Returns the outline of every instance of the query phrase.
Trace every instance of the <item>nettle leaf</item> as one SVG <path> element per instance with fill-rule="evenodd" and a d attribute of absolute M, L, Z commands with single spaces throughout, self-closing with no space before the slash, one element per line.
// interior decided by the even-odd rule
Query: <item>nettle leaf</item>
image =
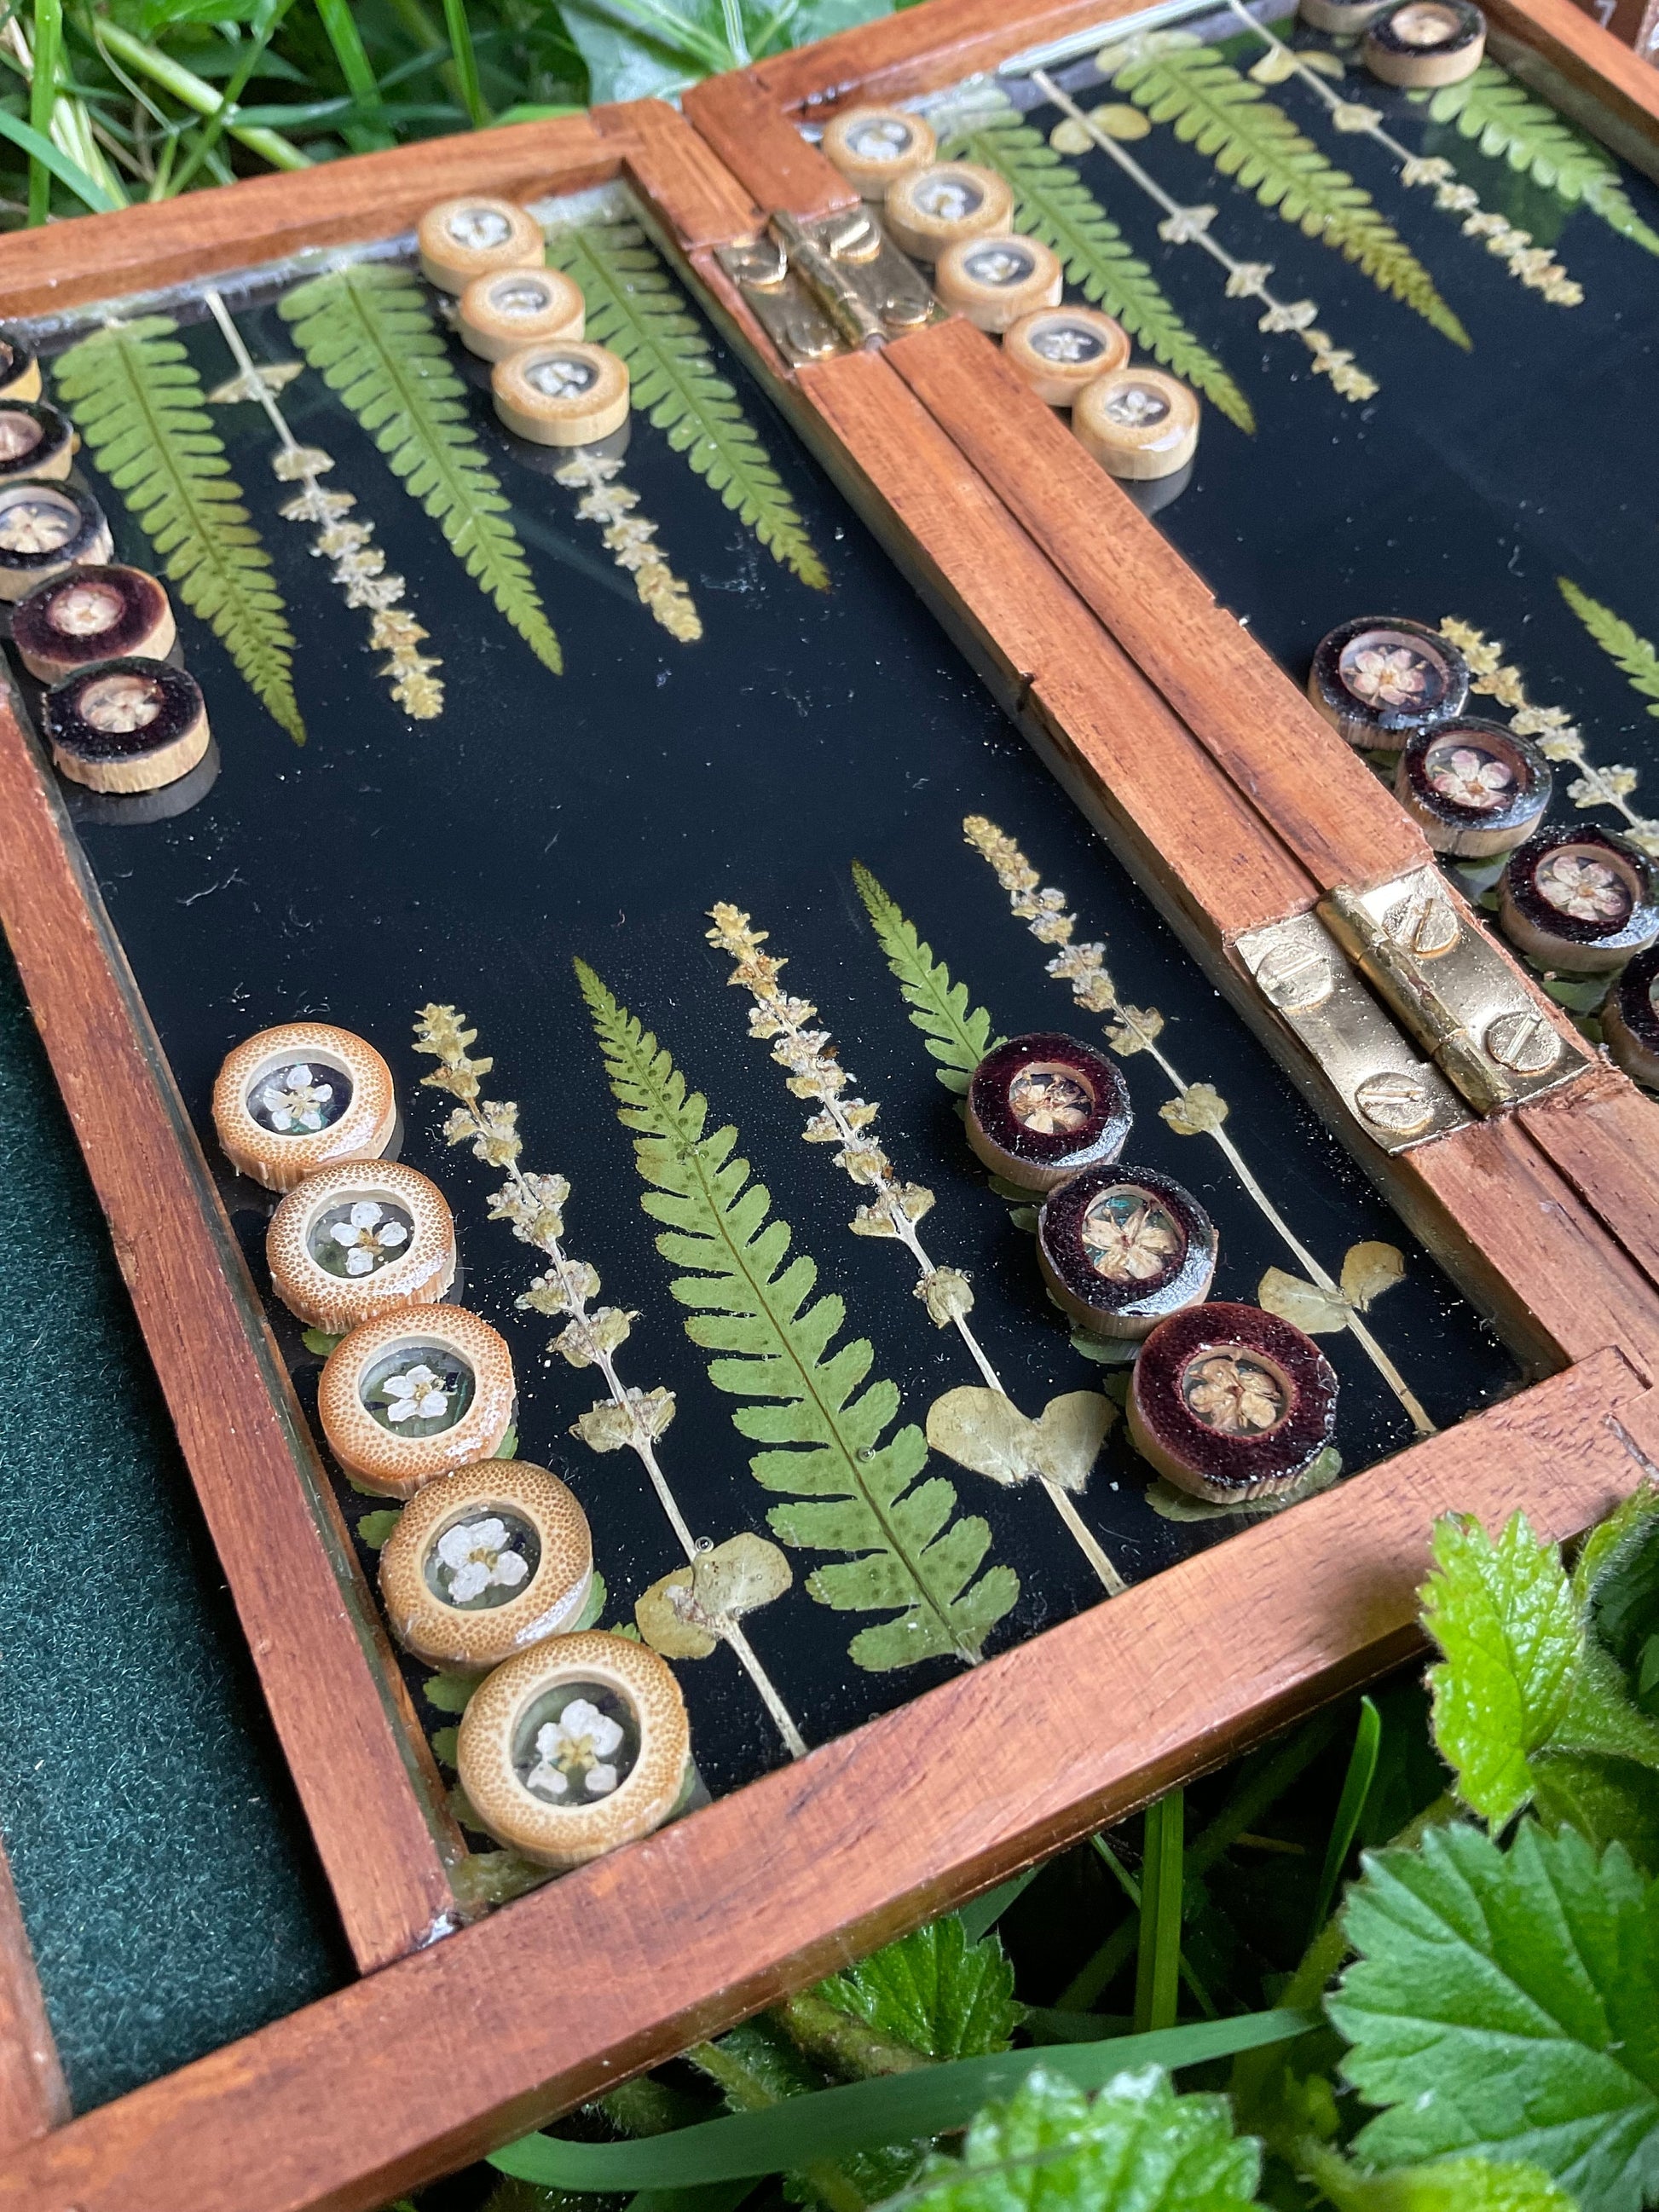
<path fill-rule="evenodd" d="M 1024 2010 L 1013 1998 L 1013 1971 L 994 1933 L 971 1942 L 961 1919 L 952 1913 L 899 1940 L 817 1987 L 817 1996 L 936 2062 L 983 2056 L 1008 2049 Z"/>
<path fill-rule="evenodd" d="M 458 559 L 542 662 L 556 674 L 563 668 L 560 646 L 544 612 L 510 516 L 510 506 L 477 441 L 468 396 L 416 278 L 404 270 L 374 263 L 338 269 L 295 288 L 281 299 L 278 308 L 307 359 L 374 439 L 406 490 L 439 525 Z"/>
<path fill-rule="evenodd" d="M 1537 2166 L 1522 2162 L 1492 2162 L 1472 2156 L 1374 2172 L 1352 2165 L 1334 2151 L 1320 2148 L 1304 2159 L 1308 2174 L 1339 2212 L 1576 2212 L 1574 2200 Z"/>
<path fill-rule="evenodd" d="M 1524 1515 L 1515 1515 L 1494 1546 L 1476 1520 L 1445 1516 L 1437 1524 L 1433 1546 L 1437 1569 L 1425 1590 L 1423 1620 L 1446 1658 L 1430 1672 L 1436 1744 L 1456 1771 L 1458 1795 L 1489 1824 L 1499 1827 L 1527 1802 L 1534 1787 L 1529 1757 L 1548 1741 L 1568 1711 L 1583 1658 L 1584 1640 L 1580 1615 L 1556 1552 L 1538 1543 Z"/>
<path fill-rule="evenodd" d="M 1597 143 L 1570 125 L 1553 108 L 1531 95 L 1496 64 L 1486 59 L 1471 78 L 1415 98 L 1426 100 L 1434 123 L 1454 122 L 1462 137 L 1478 142 L 1481 152 L 1535 179 L 1571 205 L 1582 202 L 1620 234 L 1651 253 L 1659 254 L 1659 234 L 1641 220 L 1622 186 L 1618 162 Z"/>
<path fill-rule="evenodd" d="M 1640 1669 L 1644 1652 L 1659 1629 L 1659 1485 L 1646 1478 L 1637 1491 L 1585 1540 L 1574 1570 L 1574 1590 L 1597 1638 L 1620 1665 L 1634 1674 Z"/>
<path fill-rule="evenodd" d="M 1006 179 L 1015 196 L 1015 228 L 1039 239 L 1058 254 L 1072 283 L 1116 319 L 1147 352 L 1207 396 L 1217 408 L 1243 431 L 1253 432 L 1255 422 L 1249 401 L 1223 363 L 1198 340 L 1165 295 L 1146 264 L 1136 258 L 1120 230 L 1079 176 L 1000 93 L 976 89 L 970 112 L 936 118 L 940 133 L 939 159 L 970 161 L 994 169 Z"/>
<path fill-rule="evenodd" d="M 1659 1899 L 1616 1844 L 1600 1855 L 1569 1828 L 1552 1838 L 1528 1821 L 1506 1854 L 1475 1827 L 1455 1826 L 1429 1831 L 1419 1847 L 1366 1857 L 1363 1881 L 1348 1893 L 1347 1934 L 1360 1956 L 1327 2005 L 1332 2021 L 1352 2044 L 1342 2070 L 1369 2103 L 1386 2108 L 1357 2137 L 1358 2154 L 1384 2165 L 1426 2161 L 1463 2152 L 1535 2164 L 1571 2191 L 1584 2212 L 1635 2212 L 1659 2190 Z"/>
<path fill-rule="evenodd" d="M 1004 1393 L 981 1386 L 963 1386 L 945 1394 L 929 1409 L 926 1430 L 928 1443 L 959 1464 L 1007 1486 L 1035 1479 L 1048 1480 L 1073 1493 L 1084 1491 L 1104 1438 L 1118 1413 L 1115 1406 L 1096 1391 L 1066 1393 L 1049 1401 L 1037 1419 L 1024 1415 Z"/>
<path fill-rule="evenodd" d="M 928 1054 L 940 1064 L 936 1072 L 941 1083 L 958 1094 L 964 1093 L 979 1061 L 1006 1040 L 992 1034 L 992 1018 L 986 1008 L 972 1006 L 965 983 L 952 982 L 947 966 L 938 959 L 872 872 L 855 860 L 852 871 L 856 889 L 869 915 L 875 933 L 910 1012 L 910 1019 L 926 1037 Z"/>
<path fill-rule="evenodd" d="M 1018 1577 L 1005 1565 L 981 1570 L 991 1545 L 991 1529 L 979 1516 L 957 1517 L 957 1491 L 941 1476 L 923 1477 L 927 1444 L 914 1425 L 889 1434 L 901 1406 L 891 1382 L 869 1379 L 874 1352 L 866 1340 L 835 1345 L 846 1316 L 838 1295 L 813 1296 L 817 1267 L 805 1254 L 787 1257 L 793 1234 L 737 1152 L 735 1128 L 708 1129 L 707 1101 L 690 1091 L 671 1056 L 580 961 L 576 965 L 624 1127 L 633 1129 L 645 1212 L 665 1226 L 656 1243 L 665 1259 L 686 1271 L 672 1283 L 672 1295 L 690 1310 L 686 1334 L 708 1352 L 714 1387 L 750 1401 L 732 1414 L 740 1434 L 765 1446 L 750 1462 L 762 1486 L 792 1498 L 768 1514 L 772 1531 L 788 1546 L 850 1554 L 809 1576 L 808 1593 L 830 1608 L 890 1615 L 853 1638 L 848 1656 L 870 1671 L 885 1671 L 942 1655 L 976 1660 L 990 1632 L 1018 1600 Z"/>
<path fill-rule="evenodd" d="M 578 282 L 586 302 L 587 336 L 615 350 L 629 366 L 633 405 L 651 421 L 775 558 L 813 589 L 828 590 L 829 578 L 797 509 L 731 383 L 712 366 L 710 342 L 670 281 L 667 272 L 637 225 L 623 222 L 556 230 L 548 238 L 548 259 Z"/>
<path fill-rule="evenodd" d="M 959 2160 L 935 2156 L 911 2194 L 927 2212 L 1224 2212 L 1252 2205 L 1260 2167 L 1259 2145 L 1232 2135 L 1228 2100 L 1217 2095 L 1177 2095 L 1160 2069 L 1119 2075 L 1091 2100 L 1054 2073 L 1035 2070 L 1007 2104 L 989 2106 L 975 2119 Z"/>
<path fill-rule="evenodd" d="M 1357 265 L 1380 290 L 1403 301 L 1459 347 L 1471 343 L 1462 324 L 1439 293 L 1430 274 L 1361 188 L 1298 131 L 1287 113 L 1264 98 L 1261 87 L 1241 75 L 1213 47 L 1170 44 L 1135 48 L 1116 69 L 1113 83 L 1159 124 L 1173 125 L 1176 137 L 1211 161 L 1218 172 L 1254 192 L 1260 203 Z"/>
<path fill-rule="evenodd" d="M 251 688 L 280 726 L 300 744 L 307 735 L 291 684 L 294 639 L 283 600 L 210 415 L 199 377 L 169 317 L 154 316 L 99 329 L 65 352 L 55 365 L 54 381 L 90 452 L 154 545 L 165 573 L 190 608 L 210 627 Z"/>

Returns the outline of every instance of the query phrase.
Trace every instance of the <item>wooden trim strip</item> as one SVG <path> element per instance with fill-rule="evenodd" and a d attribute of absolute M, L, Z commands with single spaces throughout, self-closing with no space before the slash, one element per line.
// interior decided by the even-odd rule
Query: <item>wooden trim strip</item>
<path fill-rule="evenodd" d="M 763 218 L 734 178 L 681 114 L 661 100 L 643 100 L 592 110 L 592 119 L 602 143 L 619 145 L 625 153 L 630 179 L 672 236 L 677 248 L 684 253 L 754 237 L 763 226 Z"/>
<path fill-rule="evenodd" d="M 527 201 L 600 183 L 616 175 L 630 148 L 627 139 L 603 137 L 592 118 L 585 115 L 436 139 L 293 173 L 264 175 L 172 200 L 7 233 L 0 240 L 0 319 L 18 319 L 260 264 L 306 249 L 384 238 L 410 228 L 434 201 L 470 190 L 486 190 Z"/>
<path fill-rule="evenodd" d="M 454 1925 L 455 1906 L 437 1836 L 459 1850 L 459 1836 L 441 1809 L 441 1790 L 330 1490 L 157 1042 L 35 747 L 9 701 L 0 707 L 0 915 L 99 1198 L 293 1777 L 360 1970 L 380 1966 Z"/>
<path fill-rule="evenodd" d="M 1248 632 L 1217 605 L 1200 576 L 1008 366 L 994 341 L 958 317 L 890 344 L 884 356 L 953 441 L 1322 888 L 1382 881 L 1431 862 L 1433 855 L 1398 803 Z"/>
<path fill-rule="evenodd" d="M 707 80 L 684 94 L 684 110 L 701 137 L 768 213 L 785 210 L 808 219 L 859 205 L 859 197 L 816 147 L 805 141 L 763 70 L 753 70 Z"/>
<path fill-rule="evenodd" d="M 1653 146 L 1659 121 L 1659 71 L 1571 0 L 1482 0 L 1491 24 L 1535 55 L 1571 86 L 1611 112 L 1626 129 Z"/>
<path fill-rule="evenodd" d="M 1522 1115 L 1532 1139 L 1625 1246 L 1651 1281 L 1659 1284 L 1659 1180 L 1654 1167 L 1659 1158 L 1659 1106 L 1614 1069 L 1604 1066 L 1591 1085 L 1576 1086 L 1560 1101 L 1546 1097 Z"/>
<path fill-rule="evenodd" d="M 944 593 L 1005 670 L 1003 687 L 1023 707 L 1041 690 L 1112 816 L 1114 845 L 1160 903 L 1180 902 L 1183 926 L 1212 944 L 1308 906 L 1314 884 L 1018 526 L 881 356 L 849 355 L 799 371 L 799 388 L 864 485 L 860 507 L 878 529 L 896 522 L 942 584 Z"/>
<path fill-rule="evenodd" d="M 1496 1528 L 1520 1505 L 1544 1538 L 1566 1538 L 1606 1513 L 1639 1477 L 1636 1449 L 1659 1457 L 1659 1405 L 1610 1348 L 1537 1388 L 989 1662 L 656 1836 L 581 1869 L 454 1937 L 31 2144 L 0 2168 L 3 2212 L 366 2212 L 665 2057 L 1080 1836 L 1397 1662 L 1419 1647 L 1415 1601 L 1435 1516 L 1458 1509 Z M 987 1792 L 984 1776 L 1017 1771 L 1020 1792 Z M 1124 1725 L 1102 1729 L 1101 1685 Z"/>
<path fill-rule="evenodd" d="M 64 2123 L 71 2117 L 69 2095 L 6 1854 L 0 1849 L 0 2159 Z"/>

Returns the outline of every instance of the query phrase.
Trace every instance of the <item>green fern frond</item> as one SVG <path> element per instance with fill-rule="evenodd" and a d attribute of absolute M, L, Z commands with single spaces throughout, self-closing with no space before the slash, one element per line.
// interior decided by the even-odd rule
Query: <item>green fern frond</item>
<path fill-rule="evenodd" d="M 649 413 L 651 421 L 777 560 L 813 589 L 827 590 L 830 579 L 785 487 L 731 384 L 711 365 L 709 342 L 638 227 L 627 222 L 585 226 L 550 234 L 548 258 L 579 283 L 586 300 L 587 336 L 615 350 L 629 367 L 633 404 Z"/>
<path fill-rule="evenodd" d="M 201 382 L 170 318 L 158 316 L 101 328 L 66 351 L 55 366 L 55 382 L 91 453 L 151 541 L 167 574 L 189 607 L 213 629 L 250 687 L 281 726 L 302 744 L 306 735 L 292 684 L 293 637 L 283 599 L 206 406 Z"/>
<path fill-rule="evenodd" d="M 1236 70 L 1212 48 L 1196 46 L 1161 48 L 1136 54 L 1117 70 L 1113 82 L 1157 123 L 1168 125 L 1224 174 L 1254 192 L 1260 203 L 1355 264 L 1379 289 L 1408 305 L 1455 344 L 1469 349 L 1468 333 L 1421 264 L 1361 188 L 1298 131 L 1289 116 L 1265 98 L 1262 88 Z"/>
<path fill-rule="evenodd" d="M 1255 421 L 1249 403 L 1224 366 L 1196 338 L 1169 301 L 1146 263 L 1136 258 L 1119 229 L 1083 182 L 1001 94 L 995 107 L 977 100 L 972 112 L 954 121 L 943 118 L 940 159 L 971 161 L 1002 174 L 1015 195 L 1017 228 L 1046 243 L 1060 258 L 1071 282 L 1115 318 L 1146 350 L 1198 390 L 1243 430 L 1253 433 Z"/>
<path fill-rule="evenodd" d="M 402 270 L 363 263 L 333 271 L 299 286 L 282 298 L 279 309 L 310 366 L 321 374 L 371 435 L 410 495 L 438 522 L 453 552 L 515 630 L 550 671 L 562 672 L 561 648 L 541 604 L 510 517 L 509 502 L 485 459 L 471 422 L 469 400 L 416 278 Z"/>
<path fill-rule="evenodd" d="M 1583 204 L 1617 232 L 1652 254 L 1659 255 L 1659 234 L 1641 220 L 1621 183 L 1619 166 L 1611 154 L 1527 91 L 1496 64 L 1485 60 L 1474 75 L 1456 84 L 1412 96 L 1437 125 L 1454 121 L 1461 136 L 1478 143 L 1480 152 L 1531 178 L 1570 204 Z"/>
<path fill-rule="evenodd" d="M 855 885 L 872 921 L 875 933 L 910 1012 L 910 1019 L 925 1036 L 928 1053 L 938 1062 L 937 1079 L 950 1091 L 964 1095 L 979 1061 L 1004 1040 L 992 1036 L 992 1017 L 985 1008 L 971 1006 L 966 984 L 952 982 L 946 965 L 938 959 L 871 871 L 855 860 L 852 871 Z"/>
<path fill-rule="evenodd" d="M 1604 605 L 1591 598 L 1569 579 L 1558 577 L 1558 586 L 1566 601 L 1597 644 L 1626 674 L 1633 689 L 1650 702 L 1645 711 L 1659 717 L 1659 650 Z"/>
<path fill-rule="evenodd" d="M 806 1584 L 812 1597 L 836 1610 L 884 1612 L 894 1617 L 860 1631 L 848 1648 L 855 1664 L 884 1672 L 945 1655 L 975 1661 L 990 1631 L 1016 1603 L 1020 1586 L 1012 1569 L 999 1565 L 979 1575 L 992 1535 L 982 1518 L 957 1517 L 954 1486 L 937 1475 L 921 1481 L 928 1447 L 913 1424 L 882 1441 L 899 1411 L 899 1392 L 890 1381 L 868 1381 L 873 1351 L 862 1339 L 830 1350 L 846 1316 L 839 1296 L 813 1297 L 817 1267 L 805 1254 L 787 1261 L 792 1234 L 735 1151 L 736 1129 L 707 1130 L 707 1102 L 689 1090 L 671 1056 L 580 960 L 577 969 L 623 1124 L 633 1130 L 645 1212 L 665 1226 L 656 1243 L 665 1259 L 689 1271 L 672 1282 L 673 1295 L 693 1311 L 684 1325 L 692 1341 L 711 1353 L 709 1377 L 717 1388 L 751 1401 L 732 1415 L 740 1434 L 769 1447 L 750 1460 L 762 1486 L 793 1498 L 769 1512 L 769 1526 L 789 1546 L 854 1555 L 813 1571 Z"/>

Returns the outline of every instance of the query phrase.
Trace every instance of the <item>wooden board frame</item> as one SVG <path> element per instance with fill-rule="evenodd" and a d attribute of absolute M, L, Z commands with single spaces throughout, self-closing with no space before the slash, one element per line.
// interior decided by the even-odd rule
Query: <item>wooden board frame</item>
<path fill-rule="evenodd" d="M 363 1979 L 330 1998 L 67 2125 L 21 1930 L 0 1902 L 0 2207 L 61 2212 L 276 2212 L 374 2206 L 681 2048 L 1222 1759 L 1409 1654 L 1431 1518 L 1455 1507 L 1497 1522 L 1521 1502 L 1545 1535 L 1568 1537 L 1607 1510 L 1659 1456 L 1659 1205 L 1634 1141 L 1653 1107 L 1608 1070 L 1553 1103 L 1479 1124 L 1379 1169 L 1402 1211 L 1549 1376 L 1518 1397 L 977 1668 L 666 1831 L 455 1933 L 444 1863 L 450 1839 L 375 1649 L 379 1632 L 316 1484 L 315 1465 L 152 1031 L 31 735 L 0 710 L 0 911 L 89 1165 Z M 701 89 L 686 104 L 701 132 L 653 102 L 356 160 L 0 240 L 0 320 L 247 266 L 301 248 L 401 231 L 439 194 L 474 187 L 535 198 L 622 177 L 718 317 L 768 369 L 792 418 L 1219 983 L 1251 1001 L 1230 945 L 1242 930 L 1304 908 L 1330 883 L 1416 864 L 1416 834 L 1370 779 L 1344 787 L 1346 751 L 1310 714 L 1290 724 L 1334 782 L 1330 816 L 1311 817 L 1273 781 L 1219 675 L 1276 702 L 1296 693 L 1176 576 L 1158 574 L 1216 681 L 1194 684 L 1132 630 L 1111 568 L 1086 556 L 1101 485 L 1041 449 L 1035 417 L 1013 428 L 1042 462 L 1043 507 L 1011 482 L 959 386 L 980 342 L 955 325 L 787 379 L 712 254 L 758 227 L 757 205 L 812 207 L 824 167 L 787 118 L 863 88 L 890 94 L 1110 9 L 1036 9 L 1012 23 L 994 0 L 941 0 L 886 24 Z M 986 1802 L 975 1778 L 1018 1767 L 1039 1778 L 1023 1802 Z M 1102 1681 L 1136 1722 L 1109 1743 L 1095 1733 Z M 1367 865 L 1350 869 L 1343 810 L 1366 808 Z M 255 1574 L 252 1499 L 282 1523 L 280 1577 L 263 1522 Z M 1503 19 L 1572 14 L 1562 0 L 1500 0 Z M 269 1422 L 233 1425 L 230 1403 L 269 1402 Z M 295 1606 L 332 1670 L 307 1664 Z M 1131 568 L 1163 543 L 1149 532 L 1123 555 Z"/>

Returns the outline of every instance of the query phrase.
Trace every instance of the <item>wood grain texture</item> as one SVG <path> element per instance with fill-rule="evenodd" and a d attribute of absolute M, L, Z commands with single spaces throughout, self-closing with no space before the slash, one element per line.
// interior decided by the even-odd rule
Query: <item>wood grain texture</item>
<path fill-rule="evenodd" d="M 806 218 L 858 206 L 859 196 L 816 148 L 805 142 L 771 88 L 763 70 L 731 73 L 691 88 L 683 97 L 686 115 L 718 157 L 769 213 L 782 209 Z"/>
<path fill-rule="evenodd" d="M 1616 36 L 1571 0 L 1493 0 L 1484 9 L 1502 41 L 1506 36 L 1534 54 L 1571 83 L 1590 94 L 1625 125 L 1652 140 L 1659 118 L 1659 73 L 1625 41 L 1640 30 L 1627 12 L 1620 27 L 1626 37 Z"/>
<path fill-rule="evenodd" d="M 5 1853 L 0 1849 L 0 2159 L 64 2122 L 71 2116 L 69 2093 L 46 2009 L 25 1926 Z"/>
<path fill-rule="evenodd" d="M 1611 1348 L 1579 1366 L 1016 1649 L 674 1826 L 567 1877 L 453 1938 L 29 2146 L 0 2169 L 2 2212 L 362 2212 L 546 2119 L 1012 1873 L 1411 1654 L 1433 1518 L 1448 1509 L 1474 1512 L 1493 1528 L 1524 1506 L 1542 1536 L 1564 1538 L 1598 1518 L 1632 1487 L 1659 1443 L 1655 1400 Z M 988 1792 L 985 1777 L 1013 1771 L 1018 1790 Z M 1120 1726 L 1101 1727 L 1103 1683 Z"/>
<path fill-rule="evenodd" d="M 1089 780 L 1110 823 L 1115 848 L 1160 903 L 1179 901 L 1190 934 L 1213 943 L 1308 905 L 1314 888 L 1308 876 L 1010 515 L 882 356 L 848 356 L 799 372 L 799 390 L 868 488 L 865 507 L 881 507 L 933 570 L 937 582 L 1002 662 L 1022 702 L 1045 710 L 1056 738 Z"/>
<path fill-rule="evenodd" d="M 1640 1091 L 1616 1069 L 1603 1065 L 1589 1084 L 1576 1087 L 1566 1100 L 1546 1097 L 1520 1115 L 1532 1140 L 1594 1210 L 1654 1284 L 1659 1284 L 1659 1102 Z"/>
<path fill-rule="evenodd" d="M 453 1923 L 456 1911 L 438 1838 L 459 1846 L 425 1744 L 412 1718 L 343 1524 L 176 1091 L 37 751 L 8 701 L 0 703 L 0 914 L 115 1248 L 354 1956 L 364 1972 L 401 1955 Z"/>
<path fill-rule="evenodd" d="M 165 201 L 0 235 L 0 318 L 25 318 L 246 267 L 313 246 L 376 240 L 409 229 L 434 202 L 465 191 L 487 191 L 525 201 L 601 183 L 616 174 L 629 149 L 628 141 L 605 139 L 586 115 L 439 139 L 319 166 L 304 173 L 266 175 Z"/>
<path fill-rule="evenodd" d="M 1060 417 L 1032 394 L 987 335 L 958 317 L 892 343 L 885 357 L 968 459 L 1322 889 L 1381 881 L 1431 862 L 1432 854 L 1397 801 L 1249 632 L 1216 605 L 1207 587 L 1149 519 L 1083 449 Z"/>
<path fill-rule="evenodd" d="M 762 216 L 734 177 L 681 114 L 662 100 L 644 100 L 595 108 L 590 116 L 602 142 L 618 146 L 625 155 L 629 175 L 682 252 L 751 238 L 762 226 Z"/>

